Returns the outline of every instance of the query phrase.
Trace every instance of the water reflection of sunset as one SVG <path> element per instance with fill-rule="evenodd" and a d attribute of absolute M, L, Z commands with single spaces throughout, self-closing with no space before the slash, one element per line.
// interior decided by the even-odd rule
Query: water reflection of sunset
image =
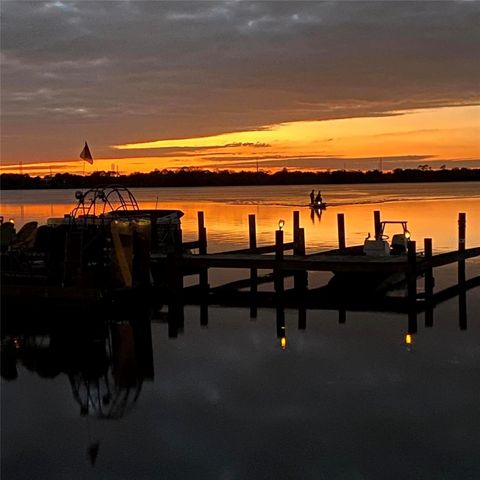
<path fill-rule="evenodd" d="M 255 214 L 257 221 L 257 235 L 259 244 L 273 244 L 275 231 L 280 219 L 285 219 L 285 242 L 291 241 L 293 228 L 292 219 L 294 210 L 300 210 L 301 225 L 305 230 L 307 249 L 311 251 L 326 248 L 335 248 L 337 244 L 337 213 L 345 213 L 347 245 L 361 244 L 369 231 L 373 235 L 373 211 L 379 209 L 383 220 L 407 220 L 412 239 L 417 241 L 418 249 L 423 250 L 423 239 L 427 237 L 433 238 L 433 247 L 435 251 L 457 248 L 457 221 L 459 212 L 467 212 L 467 246 L 476 246 L 480 245 L 480 199 L 463 199 L 461 200 L 432 200 L 384 203 L 380 204 L 344 205 L 330 208 L 323 212 L 320 219 L 315 215 L 311 220 L 310 209 L 303 207 L 260 205 L 240 205 L 190 200 L 161 202 L 161 209 L 178 209 L 185 213 L 181 220 L 184 239 L 189 240 L 197 239 L 197 211 L 204 211 L 209 243 L 209 252 L 248 246 L 248 214 Z M 2 213 L 6 218 L 13 217 L 18 225 L 33 219 L 44 223 L 48 217 L 61 217 L 72 210 L 74 204 L 61 202 L 49 205 L 45 204 L 26 203 L 22 205 L 10 203 L 2 203 Z M 142 208 L 155 208 L 156 201 L 145 201 L 140 203 Z M 396 232 L 392 229 L 385 232 L 391 235 Z"/>
<path fill-rule="evenodd" d="M 327 209 L 321 216 L 321 222 L 315 215 L 313 223 L 310 217 L 310 209 L 305 208 L 229 205 L 210 203 L 197 204 L 189 203 L 164 205 L 168 208 L 178 208 L 186 213 L 181 222 L 185 237 L 195 237 L 197 225 L 196 212 L 200 210 L 205 212 L 206 223 L 211 249 L 217 251 L 227 246 L 248 246 L 248 214 L 257 214 L 257 232 L 259 243 L 274 244 L 274 231 L 278 228 L 279 219 L 285 219 L 285 241 L 291 241 L 293 228 L 292 218 L 294 209 L 301 210 L 301 226 L 305 228 L 306 244 L 310 251 L 323 248 L 337 248 L 337 213 L 345 213 L 347 244 L 353 245 L 362 243 L 369 231 L 373 234 L 373 210 L 380 209 L 383 220 L 406 220 L 419 249 L 423 249 L 423 238 L 432 237 L 434 250 L 445 250 L 457 247 L 457 221 L 459 211 L 467 212 L 467 241 L 470 246 L 480 245 L 480 222 L 478 216 L 480 209 L 480 200 L 463 200 L 460 206 L 458 201 L 439 201 L 407 202 L 401 205 L 397 203 L 387 203 L 380 205 L 353 205 Z M 387 234 L 398 233 L 393 230 Z"/>

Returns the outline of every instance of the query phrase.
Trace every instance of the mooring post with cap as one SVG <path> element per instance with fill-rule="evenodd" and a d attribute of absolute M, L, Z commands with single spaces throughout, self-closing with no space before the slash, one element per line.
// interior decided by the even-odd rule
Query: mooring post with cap
<path fill-rule="evenodd" d="M 284 289 L 284 280 L 282 272 L 278 265 L 282 262 L 284 257 L 284 234 L 283 230 L 279 229 L 275 233 L 275 260 L 274 279 L 275 291 L 278 293 L 283 293 Z"/>
<path fill-rule="evenodd" d="M 416 308 L 417 292 L 417 275 L 416 260 L 417 262 L 416 253 L 416 241 L 408 241 L 408 254 L 407 291 L 408 299 L 407 297 L 408 307 L 408 327 L 409 333 L 416 333 L 417 329 L 417 312 Z"/>

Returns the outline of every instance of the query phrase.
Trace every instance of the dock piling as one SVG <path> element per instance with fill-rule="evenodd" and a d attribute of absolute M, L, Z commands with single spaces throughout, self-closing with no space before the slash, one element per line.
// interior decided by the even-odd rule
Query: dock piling
<path fill-rule="evenodd" d="M 305 293 L 307 289 L 308 285 L 308 270 L 295 272 L 294 277 L 294 288 L 297 293 Z M 305 245 L 305 233 L 304 228 L 299 228 L 298 231 L 296 255 L 305 256 L 306 252 Z"/>
<path fill-rule="evenodd" d="M 417 274 L 416 261 L 417 263 L 416 245 L 416 241 L 408 241 L 408 262 L 407 285 L 408 305 L 409 309 L 408 314 L 408 333 L 416 333 L 417 329 L 417 312 L 416 308 L 417 294 Z"/>
<path fill-rule="evenodd" d="M 345 229 L 345 222 L 344 215 L 343 213 L 339 213 L 338 212 L 337 217 L 338 239 L 339 249 L 342 250 L 346 248 Z"/>
<path fill-rule="evenodd" d="M 427 306 L 425 313 L 425 327 L 433 327 L 433 299 L 434 283 L 433 270 L 430 266 L 425 272 L 425 298 Z M 433 251 L 432 246 L 432 238 L 424 238 L 424 258 L 427 260 L 431 260 Z"/>
<path fill-rule="evenodd" d="M 197 213 L 198 225 L 198 231 L 199 253 L 201 255 L 205 255 L 207 252 L 207 233 L 205 225 L 204 214 L 202 210 Z M 208 291 L 209 286 L 208 281 L 208 268 L 202 268 L 199 273 L 199 283 L 202 290 Z"/>
<path fill-rule="evenodd" d="M 255 214 L 249 214 L 248 218 L 249 230 L 249 246 L 250 250 L 254 251 L 257 247 L 256 228 L 256 218 Z M 257 285 L 258 275 L 258 270 L 255 268 L 250 268 L 250 292 L 252 297 L 256 295 L 258 287 Z M 257 310 L 253 303 L 250 309 L 250 318 L 257 318 Z"/>
<path fill-rule="evenodd" d="M 376 210 L 374 212 L 374 225 L 375 239 L 379 238 L 381 234 L 381 218 L 380 211 Z"/>
<path fill-rule="evenodd" d="M 462 331 L 467 329 L 466 301 L 466 292 L 464 287 L 466 280 L 466 271 L 465 260 L 460 260 L 458 263 L 458 283 L 460 287 L 459 302 L 459 327 Z M 458 249 L 459 253 L 463 253 L 466 248 L 466 213 L 460 212 L 458 219 Z"/>
<path fill-rule="evenodd" d="M 295 245 L 294 248 L 294 254 L 296 254 L 298 249 L 298 237 L 300 226 L 300 212 L 298 211 L 293 211 L 293 240 Z"/>
<path fill-rule="evenodd" d="M 466 246 L 466 213 L 459 213 L 458 222 L 458 249 L 459 253 L 465 252 Z M 458 282 L 461 286 L 461 284 L 465 283 L 466 277 L 465 264 L 465 260 L 459 260 L 458 265 Z"/>
<path fill-rule="evenodd" d="M 278 293 L 282 293 L 284 290 L 284 279 L 278 266 L 281 261 L 283 261 L 284 255 L 284 245 L 283 247 L 284 234 L 283 230 L 278 229 L 275 233 L 275 258 L 274 279 L 275 291 Z"/>

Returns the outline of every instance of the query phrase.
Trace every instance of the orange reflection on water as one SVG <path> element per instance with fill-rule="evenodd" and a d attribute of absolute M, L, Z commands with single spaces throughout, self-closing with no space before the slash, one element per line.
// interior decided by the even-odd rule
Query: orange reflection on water
<path fill-rule="evenodd" d="M 458 200 L 434 200 L 353 205 L 330 207 L 321 213 L 311 212 L 310 208 L 264 205 L 239 205 L 208 201 L 197 201 L 188 199 L 180 201 L 161 202 L 161 209 L 178 209 L 185 213 L 181 220 L 184 240 L 189 241 L 197 238 L 197 211 L 204 211 L 208 240 L 208 250 L 212 252 L 235 248 L 247 248 L 249 243 L 248 234 L 248 214 L 256 214 L 258 245 L 274 244 L 275 232 L 281 219 L 285 220 L 284 231 L 284 242 L 293 241 L 293 211 L 300 210 L 300 226 L 304 228 L 307 251 L 311 252 L 338 246 L 337 226 L 337 213 L 344 213 L 347 246 L 361 244 L 369 232 L 374 235 L 373 210 L 380 210 L 382 220 L 408 220 L 408 227 L 413 239 L 417 241 L 417 251 L 423 250 L 423 238 L 432 237 L 434 251 L 443 251 L 457 248 L 458 222 L 458 212 L 465 212 L 467 219 L 467 248 L 480 245 L 480 198 Z M 33 219 L 44 224 L 49 217 L 61 217 L 72 210 L 74 202 L 69 203 L 63 202 L 52 204 L 30 203 L 26 200 L 24 204 L 12 203 L 2 203 L 2 215 L 6 218 L 14 217 L 17 227 Z M 155 201 L 140 202 L 141 208 L 155 208 Z M 391 237 L 399 228 L 388 226 L 385 233 Z"/>
<path fill-rule="evenodd" d="M 279 220 L 284 219 L 285 242 L 293 241 L 293 210 L 300 210 L 300 226 L 305 228 L 305 235 L 307 251 L 313 251 L 325 248 L 334 248 L 338 247 L 337 222 L 337 213 L 344 213 L 347 245 L 362 244 L 369 231 L 373 237 L 374 230 L 373 211 L 380 210 L 382 220 L 407 220 L 412 240 L 416 240 L 418 252 L 423 250 L 423 238 L 432 238 L 434 252 L 457 248 L 458 222 L 458 212 L 467 212 L 467 247 L 480 245 L 480 199 L 465 199 L 460 202 L 453 200 L 384 203 L 380 205 L 348 205 L 328 208 L 318 216 L 315 212 L 312 221 L 310 208 L 301 208 L 255 205 L 228 205 L 212 202 L 198 203 L 191 201 L 168 203 L 162 203 L 162 208 L 177 208 L 183 211 L 182 226 L 184 237 L 189 240 L 197 238 L 197 211 L 204 211 L 210 251 L 219 251 L 223 249 L 235 247 L 244 248 L 248 247 L 248 214 L 255 214 L 257 222 L 257 245 L 274 243 Z M 396 226 L 387 226 L 385 233 L 390 236 L 401 231 Z M 153 203 L 146 207 L 155 207 Z"/>

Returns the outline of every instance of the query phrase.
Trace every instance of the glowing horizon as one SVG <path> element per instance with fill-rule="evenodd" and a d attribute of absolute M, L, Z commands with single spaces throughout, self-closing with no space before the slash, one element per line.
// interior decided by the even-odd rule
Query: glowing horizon
<path fill-rule="evenodd" d="M 95 158 L 95 145 L 90 144 L 94 158 L 94 165 L 83 165 L 80 160 L 66 160 L 59 162 L 25 163 L 20 167 L 24 173 L 37 172 L 46 176 L 50 169 L 65 172 L 85 172 L 118 170 L 124 174 L 165 169 L 194 168 L 235 170 L 261 168 L 272 171 L 287 167 L 293 170 L 355 169 L 362 170 L 377 168 L 373 163 L 383 158 L 385 171 L 395 168 L 397 163 L 402 168 L 416 167 L 420 163 L 459 162 L 472 162 L 472 166 L 479 165 L 480 105 L 473 105 L 392 112 L 388 115 L 319 121 L 301 121 L 267 125 L 259 129 L 200 137 L 156 140 L 147 142 L 125 143 L 111 146 L 113 152 L 132 153 L 136 155 L 125 157 Z M 1 165 L 1 172 L 20 170 L 18 165 Z M 153 150 L 157 155 L 150 155 Z"/>

